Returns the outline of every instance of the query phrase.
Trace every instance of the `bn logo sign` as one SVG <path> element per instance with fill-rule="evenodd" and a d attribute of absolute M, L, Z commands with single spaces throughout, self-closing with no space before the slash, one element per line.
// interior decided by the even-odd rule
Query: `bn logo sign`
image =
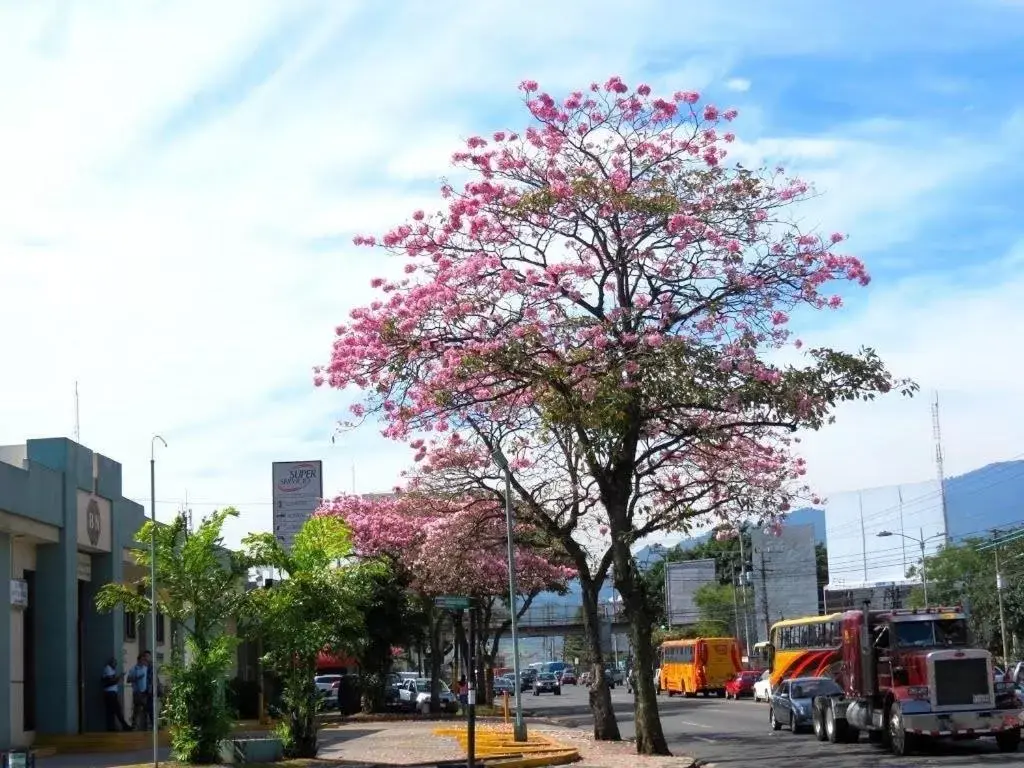
<path fill-rule="evenodd" d="M 86 512 L 86 520 L 88 540 L 93 547 L 98 546 L 102 530 L 102 520 L 98 503 L 95 499 L 90 499 Z"/>

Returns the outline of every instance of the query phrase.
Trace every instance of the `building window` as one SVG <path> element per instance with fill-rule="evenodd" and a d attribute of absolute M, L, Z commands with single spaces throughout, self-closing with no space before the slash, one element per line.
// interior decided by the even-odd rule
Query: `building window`
<path fill-rule="evenodd" d="M 137 640 L 138 628 L 138 619 L 136 614 L 131 612 L 125 611 L 124 618 L 125 623 L 124 630 L 125 639 L 129 641 L 133 641 Z"/>
<path fill-rule="evenodd" d="M 156 621 L 156 644 L 163 644 L 165 640 L 165 618 L 162 613 L 158 613 Z"/>

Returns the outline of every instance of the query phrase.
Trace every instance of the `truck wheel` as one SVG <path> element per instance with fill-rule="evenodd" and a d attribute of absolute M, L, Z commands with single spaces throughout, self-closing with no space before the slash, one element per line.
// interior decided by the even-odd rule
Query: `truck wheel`
<path fill-rule="evenodd" d="M 847 742 L 849 733 L 846 727 L 846 721 L 836 719 L 834 710 L 831 706 L 827 706 L 825 714 L 825 727 L 827 739 L 832 744 Z"/>
<path fill-rule="evenodd" d="M 818 699 L 814 702 L 812 715 L 813 729 L 814 734 L 817 740 L 823 742 L 828 739 L 828 734 L 826 733 L 825 718 L 826 717 L 825 708 L 821 699 Z"/>
<path fill-rule="evenodd" d="M 900 757 L 911 754 L 914 750 L 913 736 L 905 731 L 900 702 L 892 702 L 887 721 L 887 725 L 889 748 L 893 755 Z"/>
<path fill-rule="evenodd" d="M 995 737 L 999 751 L 1005 753 L 1016 752 L 1021 742 L 1021 729 L 1014 729 L 997 733 Z"/>

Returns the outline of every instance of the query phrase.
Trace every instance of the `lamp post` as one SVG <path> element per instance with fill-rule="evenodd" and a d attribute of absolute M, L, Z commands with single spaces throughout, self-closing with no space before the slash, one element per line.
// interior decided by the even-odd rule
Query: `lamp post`
<path fill-rule="evenodd" d="M 157 603 L 156 559 L 156 523 L 155 460 L 155 448 L 158 441 L 166 448 L 167 444 L 166 440 L 159 435 L 154 435 L 151 440 L 150 481 L 151 499 L 151 519 L 152 525 L 150 543 L 151 612 L 152 658 L 152 688 L 150 692 L 152 697 L 152 760 L 154 768 L 159 765 L 159 690 L 157 649 L 156 645 L 158 612 Z"/>
<path fill-rule="evenodd" d="M 929 603 L 928 596 L 925 547 L 926 542 L 936 538 L 945 537 L 945 532 L 941 532 L 928 537 L 924 536 L 922 528 L 920 538 L 901 533 L 884 530 L 877 533 L 877 537 L 885 537 L 898 536 L 918 544 L 921 552 L 921 572 L 925 606 L 927 607 Z"/>
<path fill-rule="evenodd" d="M 513 529 L 513 523 L 511 470 L 508 460 L 496 444 L 492 450 L 492 457 L 495 463 L 503 471 L 505 483 L 505 492 L 504 496 L 507 537 L 507 559 L 509 578 L 510 627 L 513 650 L 514 695 L 515 701 L 514 742 L 527 742 L 527 730 L 523 715 L 518 627 L 517 606 L 516 600 L 517 594 Z"/>

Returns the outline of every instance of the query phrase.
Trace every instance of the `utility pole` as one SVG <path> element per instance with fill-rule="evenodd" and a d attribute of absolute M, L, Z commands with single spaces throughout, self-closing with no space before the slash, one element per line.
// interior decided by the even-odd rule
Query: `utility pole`
<path fill-rule="evenodd" d="M 748 656 L 752 647 L 750 642 L 749 609 L 747 590 L 747 566 L 745 554 L 744 535 L 744 528 L 742 522 L 738 528 L 740 551 L 740 579 L 743 608 L 744 637 Z"/>
<path fill-rule="evenodd" d="M 859 508 L 862 539 L 863 574 L 865 585 L 868 581 L 868 568 L 866 548 L 866 533 L 864 516 L 862 499 L 862 495 L 858 492 L 858 498 Z"/>
<path fill-rule="evenodd" d="M 762 594 L 761 593 L 765 630 L 765 641 L 770 640 L 770 632 L 771 622 L 769 616 L 769 608 L 767 588 L 766 571 L 765 550 L 760 551 Z"/>
<path fill-rule="evenodd" d="M 948 516 L 948 510 L 944 466 L 944 455 L 941 432 L 939 402 L 938 392 L 935 391 L 932 410 L 933 422 L 933 436 L 935 443 L 936 468 L 939 482 L 945 539 L 945 545 L 949 545 L 951 541 L 951 535 Z"/>
<path fill-rule="evenodd" d="M 1009 648 L 1006 626 L 1003 595 L 1004 587 L 1004 580 L 1000 569 L 999 552 L 998 546 L 994 551 L 995 557 L 996 585 L 997 593 L 1003 655 L 1003 662 L 1004 668 L 1010 663 Z"/>
<path fill-rule="evenodd" d="M 738 642 L 741 640 L 740 636 L 739 605 L 737 591 L 737 574 L 734 573 L 732 581 L 733 590 L 734 616 L 734 624 L 735 632 L 734 632 Z M 749 655 L 749 648 L 745 648 L 745 655 Z"/>

